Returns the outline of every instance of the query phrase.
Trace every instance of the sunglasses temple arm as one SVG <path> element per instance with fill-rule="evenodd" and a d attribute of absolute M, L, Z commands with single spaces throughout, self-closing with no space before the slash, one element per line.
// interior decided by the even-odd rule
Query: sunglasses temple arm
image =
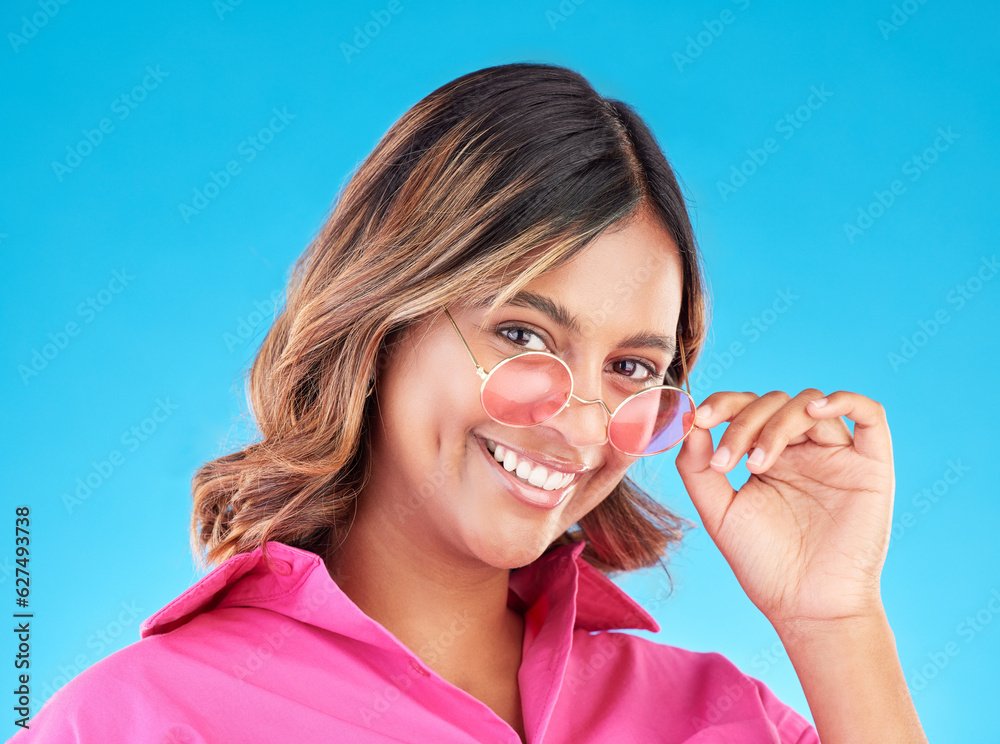
<path fill-rule="evenodd" d="M 447 309 L 448 308 L 444 308 L 445 313 L 458 334 L 469 355 L 475 366 L 480 378 L 484 379 L 487 377 L 487 373 L 477 361 L 471 349 L 468 345 L 463 335 Z"/>
<path fill-rule="evenodd" d="M 685 384 L 689 396 L 694 400 L 690 387 L 690 383 L 687 370 L 682 340 L 678 336 L 678 342 L 679 346 L 681 363 L 684 376 Z"/>

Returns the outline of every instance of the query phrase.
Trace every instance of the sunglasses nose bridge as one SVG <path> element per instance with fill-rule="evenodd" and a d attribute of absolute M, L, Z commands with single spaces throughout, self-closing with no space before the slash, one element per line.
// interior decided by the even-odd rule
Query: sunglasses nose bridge
<path fill-rule="evenodd" d="M 609 434 L 609 427 L 612 413 L 606 404 L 602 399 L 588 400 L 579 397 L 572 393 L 571 392 L 570 398 L 585 404 L 600 403 L 602 409 L 604 410 L 605 414 L 604 440 L 601 444 L 605 444 L 608 442 Z"/>
<path fill-rule="evenodd" d="M 600 403 L 602 407 L 605 411 L 607 415 L 608 419 L 610 419 L 612 412 L 607 406 L 602 399 L 589 400 L 583 399 L 576 395 L 571 392 L 570 398 L 586 404 Z"/>

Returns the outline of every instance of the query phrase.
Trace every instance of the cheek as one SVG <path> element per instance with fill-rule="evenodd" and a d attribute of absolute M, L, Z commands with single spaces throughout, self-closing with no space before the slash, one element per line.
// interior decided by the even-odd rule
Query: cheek
<path fill-rule="evenodd" d="M 442 355 L 429 354 L 396 367 L 380 381 L 378 417 L 386 431 L 387 439 L 399 447 L 404 446 L 407 459 L 419 458 L 419 462 L 432 463 L 449 456 L 448 452 L 463 447 L 461 440 L 469 429 L 489 419 L 482 410 L 479 400 L 479 377 L 472 371 L 459 367 L 456 372 L 456 362 Z"/>

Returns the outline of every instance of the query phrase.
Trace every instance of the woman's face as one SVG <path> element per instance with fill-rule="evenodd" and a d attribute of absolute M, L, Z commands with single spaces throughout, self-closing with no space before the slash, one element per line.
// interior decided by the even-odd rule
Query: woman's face
<path fill-rule="evenodd" d="M 607 415 L 601 405 L 572 401 L 558 415 L 534 427 L 518 428 L 497 423 L 486 414 L 479 399 L 481 380 L 468 353 L 444 313 L 413 327 L 394 350 L 378 381 L 371 478 L 360 498 L 359 518 L 375 518 L 393 539 L 413 540 L 417 549 L 448 559 L 514 569 L 532 562 L 558 537 L 606 498 L 635 460 L 614 448 L 606 437 Z M 612 411 L 629 390 L 660 383 L 673 356 L 681 302 L 682 266 L 676 245 L 660 224 L 644 214 L 625 229 L 605 232 L 574 259 L 529 283 L 524 291 L 575 320 L 576 329 L 567 328 L 541 307 L 510 303 L 488 318 L 484 308 L 453 305 L 448 309 L 480 364 L 489 372 L 505 357 L 527 350 L 550 351 L 566 362 L 573 373 L 575 395 L 588 401 L 602 397 Z M 535 454 L 536 481 L 540 475 L 537 459 L 558 464 L 546 471 L 575 472 L 569 486 L 556 491 L 536 487 L 506 469 L 490 452 L 486 442 L 499 444 L 514 452 L 519 462 Z M 636 336 L 659 337 L 669 348 L 649 339 L 637 341 Z M 526 501 L 559 502 L 552 506 L 536 506 Z"/>

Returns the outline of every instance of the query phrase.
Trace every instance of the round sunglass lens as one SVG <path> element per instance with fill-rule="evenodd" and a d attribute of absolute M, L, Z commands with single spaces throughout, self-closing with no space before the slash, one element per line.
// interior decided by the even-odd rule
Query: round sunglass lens
<path fill-rule="evenodd" d="M 633 397 L 614 414 L 609 427 L 609 439 L 619 449 L 632 456 L 650 455 L 665 451 L 680 442 L 692 427 L 694 422 L 695 408 L 691 398 L 681 390 L 673 388 L 654 388 Z"/>
<path fill-rule="evenodd" d="M 557 359 L 547 354 L 529 352 L 509 358 L 493 369 L 482 391 L 482 404 L 488 415 L 500 422 L 515 426 L 532 426 L 543 422 L 555 415 L 565 404 L 569 398 L 571 389 L 571 378 L 568 368 Z"/>

